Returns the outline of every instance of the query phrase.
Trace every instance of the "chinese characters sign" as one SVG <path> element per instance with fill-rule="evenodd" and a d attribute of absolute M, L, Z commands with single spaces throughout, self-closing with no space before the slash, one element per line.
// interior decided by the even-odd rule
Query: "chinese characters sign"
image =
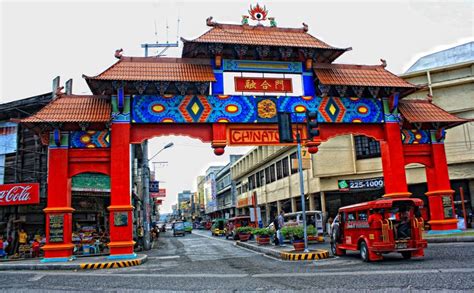
<path fill-rule="evenodd" d="M 280 92 L 284 93 L 293 91 L 292 86 L 292 80 L 287 78 L 270 78 L 238 77 L 234 77 L 235 91 L 242 92 Z"/>

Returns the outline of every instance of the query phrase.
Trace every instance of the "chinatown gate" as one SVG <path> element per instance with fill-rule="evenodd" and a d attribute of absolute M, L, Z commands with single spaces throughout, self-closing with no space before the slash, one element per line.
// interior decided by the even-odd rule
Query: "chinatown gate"
<path fill-rule="evenodd" d="M 301 28 L 278 28 L 274 18 L 268 17 L 265 9 L 257 5 L 249 11 L 249 16 L 243 16 L 241 25 L 215 23 L 211 17 L 206 20 L 210 30 L 194 40 L 184 40 L 182 58 L 130 57 L 121 56 L 121 49 L 116 52 L 117 62 L 96 77 L 84 76 L 93 94 L 87 96 L 61 92 L 58 81 L 54 86 L 56 98 L 36 114 L 21 121 L 41 134 L 44 143 L 49 145 L 48 198 L 45 210 L 47 243 L 44 247 L 46 261 L 62 261 L 70 259 L 73 253 L 72 232 L 71 177 L 81 173 L 96 172 L 111 176 L 111 203 L 109 207 L 110 259 L 135 258 L 134 250 L 130 176 L 131 144 L 138 144 L 153 137 L 167 135 L 185 135 L 211 144 L 216 155 L 223 155 L 226 145 L 279 145 L 277 122 L 277 112 L 291 112 L 294 133 L 300 131 L 304 143 L 314 155 L 320 144 L 338 135 L 354 134 L 367 136 L 380 142 L 385 185 L 385 197 L 409 197 L 404 166 L 411 163 L 423 164 L 426 169 L 430 217 L 429 222 L 433 231 L 455 230 L 458 226 L 453 211 L 453 204 L 444 145 L 445 129 L 467 122 L 448 113 L 426 100 L 407 100 L 403 98 L 418 88 L 385 70 L 385 61 L 380 65 L 353 65 L 332 63 L 341 55 L 350 49 L 335 48 L 310 35 L 306 24 Z M 305 123 L 305 111 L 317 111 L 320 135 L 308 141 Z M 60 241 L 53 240 L 49 225 L 58 221 L 63 224 Z M 257 25 L 249 25 L 249 20 L 257 21 Z M 263 24 L 268 19 L 269 25 Z"/>

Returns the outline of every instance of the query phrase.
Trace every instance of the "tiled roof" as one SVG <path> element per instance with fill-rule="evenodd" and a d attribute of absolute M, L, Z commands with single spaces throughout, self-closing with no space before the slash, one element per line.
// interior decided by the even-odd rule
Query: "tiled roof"
<path fill-rule="evenodd" d="M 175 58 L 139 57 L 122 57 L 119 61 L 97 76 L 92 77 L 84 76 L 86 79 L 99 80 L 113 80 L 136 81 L 177 81 L 200 82 L 206 82 L 215 81 L 215 77 L 213 73 L 212 68 L 209 62 L 205 63 L 199 61 Z"/>
<path fill-rule="evenodd" d="M 216 23 L 208 32 L 193 40 L 183 40 L 184 42 L 213 43 L 235 44 L 256 45 L 276 46 L 297 47 L 312 48 L 337 49 L 333 47 L 309 34 L 303 29 L 270 27 L 243 25 L 221 24 Z"/>
<path fill-rule="evenodd" d="M 459 124 L 464 123 L 470 121 L 451 114 L 427 100 L 401 100 L 398 108 L 403 117 L 410 123 L 437 122 L 453 124 Z"/>
<path fill-rule="evenodd" d="M 110 121 L 111 111 L 111 106 L 108 98 L 104 96 L 61 95 L 61 96 L 51 102 L 35 114 L 20 121 L 26 123 L 76 122 L 106 122 Z"/>
<path fill-rule="evenodd" d="M 384 69 L 383 66 L 352 65 L 346 64 L 324 64 L 318 63 L 313 66 L 316 75 L 320 82 L 325 85 L 338 85 L 361 86 L 391 87 L 414 88 L 415 86 Z"/>

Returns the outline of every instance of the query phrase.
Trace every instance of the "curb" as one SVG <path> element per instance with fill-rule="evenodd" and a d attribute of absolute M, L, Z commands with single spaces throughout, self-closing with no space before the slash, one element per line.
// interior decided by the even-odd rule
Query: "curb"
<path fill-rule="evenodd" d="M 45 264 L 41 263 L 35 263 L 23 264 L 19 263 L 15 264 L 0 264 L 0 271 L 9 270 L 70 270 L 93 269 L 101 269 L 120 268 L 134 266 L 142 264 L 146 262 L 149 256 L 145 255 L 139 255 L 137 259 L 130 260 L 116 261 L 103 262 L 81 263 L 76 263 L 72 262 L 68 263 L 49 263 Z"/>
<path fill-rule="evenodd" d="M 325 250 L 318 250 L 311 252 L 307 253 L 283 252 L 261 246 L 257 246 L 246 242 L 236 241 L 235 245 L 245 248 L 274 257 L 279 259 L 295 261 L 296 260 L 317 260 L 322 259 L 329 258 L 329 251 Z"/>
<path fill-rule="evenodd" d="M 80 264 L 80 269 L 102 269 L 121 268 L 135 266 L 141 265 L 147 261 L 148 257 L 146 254 L 144 257 L 134 260 L 113 261 L 113 262 L 91 263 L 86 263 Z"/>
<path fill-rule="evenodd" d="M 443 237 L 435 238 L 437 237 L 429 238 L 423 238 L 429 243 L 443 243 L 462 242 L 474 242 L 474 236 L 460 236 L 458 237 Z"/>
<path fill-rule="evenodd" d="M 317 260 L 329 258 L 329 251 L 325 250 L 317 250 L 319 251 L 304 253 L 306 252 L 300 252 L 302 253 L 296 252 L 281 252 L 281 258 L 285 260 L 295 261 L 304 260 Z"/>

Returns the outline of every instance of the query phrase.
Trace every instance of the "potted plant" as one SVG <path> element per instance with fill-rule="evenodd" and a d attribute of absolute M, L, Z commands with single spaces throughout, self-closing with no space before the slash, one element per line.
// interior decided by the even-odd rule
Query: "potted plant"
<path fill-rule="evenodd" d="M 255 228 L 251 227 L 246 226 L 244 227 L 240 227 L 236 229 L 236 233 L 238 234 L 239 238 L 239 240 L 244 242 L 249 240 L 248 239 L 250 238 L 251 234 L 254 229 Z"/>
<path fill-rule="evenodd" d="M 318 237 L 316 228 L 312 225 L 308 225 L 310 226 L 307 226 L 307 232 L 308 242 L 317 242 L 319 241 L 319 237 Z"/>
<path fill-rule="evenodd" d="M 302 226 L 287 226 L 282 228 L 282 231 L 283 237 L 291 239 L 294 247 L 295 252 L 296 251 L 303 251 L 304 249 L 304 230 Z"/>
<path fill-rule="evenodd" d="M 273 230 L 269 228 L 256 228 L 258 229 L 254 229 L 252 232 L 253 235 L 256 235 L 256 240 L 259 245 L 265 245 L 270 243 L 270 236 L 271 236 L 275 233 L 274 230 Z"/>

